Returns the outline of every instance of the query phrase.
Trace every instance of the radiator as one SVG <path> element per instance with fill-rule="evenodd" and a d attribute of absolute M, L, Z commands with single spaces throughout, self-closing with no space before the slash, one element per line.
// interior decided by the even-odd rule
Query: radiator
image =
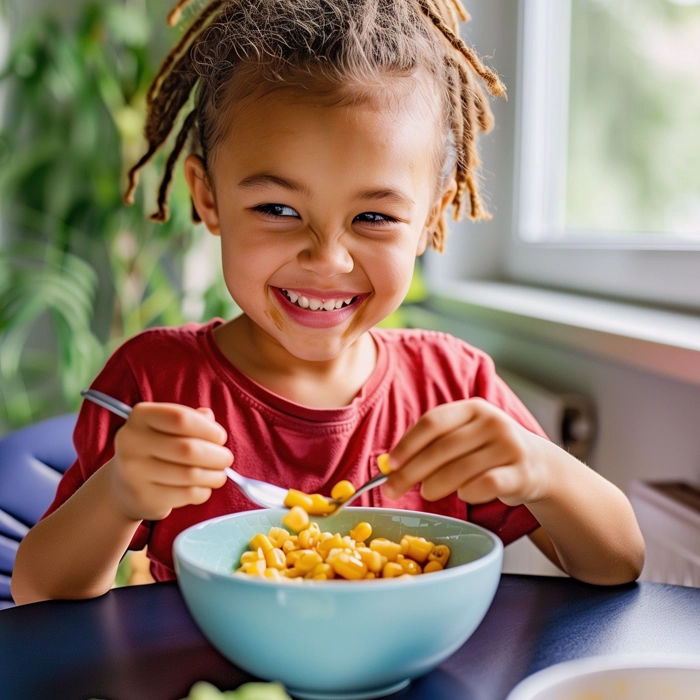
<path fill-rule="evenodd" d="M 580 459 L 585 458 L 591 449 L 596 433 L 596 423 L 593 403 L 586 397 L 579 394 L 554 391 L 520 375 L 504 370 L 499 370 L 499 374 L 532 414 L 550 439 Z"/>
<path fill-rule="evenodd" d="M 630 498 L 646 543 L 646 560 L 640 580 L 700 587 L 700 487 L 681 482 L 651 482 L 633 481 L 630 491 Z"/>

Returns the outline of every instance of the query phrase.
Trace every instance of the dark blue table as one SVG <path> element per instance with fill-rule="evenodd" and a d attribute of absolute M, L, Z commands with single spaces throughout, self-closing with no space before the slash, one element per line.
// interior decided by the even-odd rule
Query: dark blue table
<path fill-rule="evenodd" d="M 92 601 L 51 601 L 0 611 L 0 699 L 5 700 L 86 700 L 93 697 L 109 700 L 175 700 L 186 695 L 195 680 L 208 680 L 222 689 L 234 688 L 252 678 L 225 660 L 201 635 L 185 608 L 175 583 L 120 588 Z M 591 587 L 569 579 L 504 575 L 492 606 L 478 630 L 466 644 L 435 671 L 391 697 L 395 700 L 502 700 L 522 678 L 551 664 L 583 656 L 633 652 L 675 652 L 700 654 L 700 589 L 645 583 L 613 588 Z"/>

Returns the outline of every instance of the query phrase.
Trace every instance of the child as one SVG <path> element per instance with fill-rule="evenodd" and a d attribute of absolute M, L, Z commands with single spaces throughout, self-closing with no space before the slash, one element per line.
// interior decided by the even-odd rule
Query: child
<path fill-rule="evenodd" d="M 376 456 L 389 451 L 393 474 L 383 489 L 366 494 L 362 504 L 428 511 L 471 520 L 493 530 L 507 543 L 526 534 L 553 561 L 572 576 L 595 584 L 617 584 L 635 580 L 642 567 L 645 547 L 629 502 L 615 486 L 545 439 L 541 429 L 495 373 L 492 361 L 484 353 L 444 333 L 413 330 L 381 330 L 374 327 L 398 307 L 408 288 L 416 258 L 429 246 L 443 250 L 446 209 L 466 207 L 471 219 L 486 218 L 477 187 L 475 136 L 492 125 L 479 80 L 496 96 L 505 90 L 500 81 L 458 37 L 458 20 L 467 18 L 458 0 L 215 0 L 206 6 L 165 61 L 148 94 L 147 153 L 131 171 L 127 199 L 133 195 L 138 170 L 160 149 L 195 87 L 194 107 L 184 119 L 161 184 L 155 220 L 165 220 L 172 168 L 189 137 L 194 145 L 184 165 L 195 214 L 221 242 L 225 282 L 243 314 L 231 320 L 147 330 L 118 348 L 92 386 L 135 407 L 126 422 L 92 403 L 83 404 L 74 436 L 79 459 L 65 474 L 49 512 L 27 535 L 18 552 L 12 584 L 16 601 L 99 596 L 110 588 L 122 553 L 147 545 L 155 580 L 173 579 L 172 541 L 182 529 L 210 517 L 255 508 L 222 471 L 234 462 L 238 472 L 288 488 L 325 493 L 341 478 L 359 485 L 377 473 Z M 180 0 L 170 17 L 174 22 L 189 0 Z"/>

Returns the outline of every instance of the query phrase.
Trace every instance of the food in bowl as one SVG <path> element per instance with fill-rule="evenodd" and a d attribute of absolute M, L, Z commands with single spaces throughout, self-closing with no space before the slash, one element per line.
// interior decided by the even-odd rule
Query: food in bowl
<path fill-rule="evenodd" d="M 446 569 L 427 575 L 364 582 L 340 580 L 326 581 L 307 580 L 302 585 L 231 573 L 254 536 L 280 526 L 287 510 L 258 510 L 224 516 L 192 526 L 178 535 L 174 544 L 174 557 L 180 589 L 186 604 L 203 633 L 220 652 L 239 667 L 261 679 L 282 682 L 291 696 L 305 698 L 379 697 L 404 687 L 412 680 L 432 670 L 455 651 L 472 635 L 490 606 L 500 578 L 503 546 L 498 536 L 474 524 L 440 515 L 391 509 L 347 507 L 329 521 L 321 516 L 315 520 L 340 532 L 349 532 L 361 522 L 370 523 L 373 537 L 399 543 L 404 535 L 422 537 L 436 545 L 446 544 L 452 552 Z"/>
<path fill-rule="evenodd" d="M 282 527 L 271 527 L 267 534 L 258 533 L 249 541 L 249 550 L 243 553 L 234 571 L 244 575 L 261 576 L 275 581 L 330 580 L 365 580 L 411 576 L 432 573 L 443 570 L 449 561 L 450 551 L 448 545 L 431 543 L 423 537 L 407 534 L 403 535 L 399 543 L 383 538 L 375 538 L 365 545 L 372 533 L 372 526 L 366 521 L 358 523 L 347 534 L 322 532 L 318 524 L 310 521 L 305 511 L 295 512 L 296 506 L 282 518 L 282 523 L 299 534 L 291 534 Z"/>

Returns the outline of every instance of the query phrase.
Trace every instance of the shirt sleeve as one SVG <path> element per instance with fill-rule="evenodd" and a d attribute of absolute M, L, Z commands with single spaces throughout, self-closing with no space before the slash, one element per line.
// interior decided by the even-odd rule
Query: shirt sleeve
<path fill-rule="evenodd" d="M 114 437 L 117 431 L 124 423 L 124 419 L 93 403 L 86 400 L 81 407 L 73 435 L 73 440 L 77 458 L 65 473 L 60 481 L 53 501 L 42 517 L 42 519 L 54 512 L 62 505 L 101 467 L 114 456 Z M 129 405 L 133 405 L 141 400 L 139 388 L 130 363 L 130 357 L 139 346 L 127 340 L 112 356 L 90 387 L 105 393 Z M 128 548 L 138 550 L 146 546 L 150 531 L 150 522 L 143 521 L 139 526 Z"/>

